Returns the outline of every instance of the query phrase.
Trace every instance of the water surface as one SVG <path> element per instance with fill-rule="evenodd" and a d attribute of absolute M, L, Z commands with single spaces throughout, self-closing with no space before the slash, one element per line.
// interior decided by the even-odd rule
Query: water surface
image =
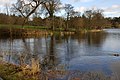
<path fill-rule="evenodd" d="M 108 75 L 110 76 L 115 74 L 117 77 L 120 76 L 120 58 L 119 56 L 115 56 L 115 54 L 119 54 L 120 56 L 120 29 L 105 29 L 103 32 L 91 33 L 77 34 L 69 36 L 65 35 L 63 36 L 57 35 L 49 36 L 45 37 L 45 36 L 38 38 L 30 38 L 12 39 L 0 39 L 0 43 L 1 59 L 16 64 L 20 64 L 20 57 L 23 56 L 24 56 L 24 60 L 26 64 L 31 64 L 31 58 L 38 58 L 43 65 L 44 65 L 44 69 L 56 69 L 58 65 L 59 66 L 62 65 L 65 70 L 68 70 L 73 71 L 78 70 L 84 73 L 87 72 L 95 71 L 96 72 L 101 72 L 106 75 Z"/>

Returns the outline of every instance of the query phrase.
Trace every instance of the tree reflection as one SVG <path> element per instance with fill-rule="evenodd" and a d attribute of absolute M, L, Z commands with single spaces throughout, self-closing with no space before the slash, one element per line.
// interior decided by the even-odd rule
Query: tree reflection
<path fill-rule="evenodd" d="M 94 56 L 98 55 L 99 51 L 98 47 L 102 45 L 104 40 L 104 38 L 105 40 L 107 35 L 105 33 L 102 32 L 98 33 L 86 33 L 68 36 L 69 35 L 58 36 L 60 35 L 54 35 L 47 37 L 49 36 L 43 37 L 43 36 L 39 38 L 24 38 L 17 40 L 10 39 L 8 40 L 10 41 L 6 40 L 8 42 L 1 42 L 0 45 L 4 43 L 4 46 L 7 47 L 8 52 L 5 56 L 6 61 L 10 62 L 10 63 L 14 61 L 15 65 L 16 63 L 24 67 L 25 67 L 29 65 L 32 70 L 31 70 L 33 73 L 41 71 L 42 73 L 43 71 L 43 77 L 47 72 L 48 71 L 52 71 L 50 72 L 56 71 L 55 74 L 58 71 L 62 70 L 64 71 L 62 72 L 71 70 L 71 68 L 74 68 L 71 62 L 74 62 L 73 58 L 74 59 L 80 58 L 82 54 L 83 57 L 87 55 L 88 56 L 94 55 Z M 65 75 L 67 80 L 71 75 L 67 74 L 69 75 Z M 16 48 L 14 47 L 19 47 L 21 48 L 20 51 Z M 0 48 L 1 51 L 3 49 L 1 45 Z M 18 45 L 18 43 L 22 44 L 22 46 L 20 45 Z M 101 54 L 103 52 L 100 52 L 100 56 Z M 89 78 L 88 74 L 86 74 L 88 77 Z M 13 52 L 16 50 L 17 52 Z M 14 42 L 17 41 L 17 43 Z M 91 74 L 90 77 L 91 79 Z M 59 72 L 58 73 L 59 76 Z M 101 47 L 100 48 L 101 50 Z M 96 78 L 96 75 L 95 76 Z"/>
<path fill-rule="evenodd" d="M 47 42 L 46 45 L 47 43 L 46 47 L 46 49 L 47 47 L 46 52 L 48 52 L 45 56 L 43 62 L 43 66 L 47 68 L 48 69 L 55 69 L 55 68 L 58 63 L 57 54 L 56 56 L 55 47 L 55 36 L 53 34 L 50 38 L 49 48 L 47 48 L 48 46 Z M 48 49 L 50 50 L 47 50 Z"/>
<path fill-rule="evenodd" d="M 71 41 L 71 36 L 65 36 L 65 58 L 66 64 L 65 62 L 66 66 L 66 69 L 69 70 L 69 65 L 70 67 L 69 63 L 72 58 L 73 54 L 74 56 L 74 52 L 73 43 Z"/>
<path fill-rule="evenodd" d="M 13 50 L 13 41 L 12 36 L 10 39 L 9 37 L 8 45 L 8 49 L 9 47 L 8 51 L 6 51 L 5 57 L 7 58 L 5 58 L 9 64 L 11 61 Z"/>
<path fill-rule="evenodd" d="M 97 33 L 88 33 L 87 36 L 87 41 L 88 45 L 93 46 L 91 45 L 100 46 L 103 42 L 104 40 L 102 39 L 105 39 L 106 35 L 104 32 L 101 32 Z"/>
<path fill-rule="evenodd" d="M 87 42 L 86 43 L 90 46 L 94 46 L 92 45 L 99 46 L 103 43 L 103 42 L 105 39 L 107 34 L 104 32 L 89 32 L 85 33 L 78 33 L 73 36 L 72 35 L 72 39 L 77 39 L 79 43 Z"/>

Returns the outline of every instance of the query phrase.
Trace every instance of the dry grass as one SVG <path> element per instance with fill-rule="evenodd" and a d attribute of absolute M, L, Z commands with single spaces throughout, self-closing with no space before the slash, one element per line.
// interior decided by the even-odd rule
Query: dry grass
<path fill-rule="evenodd" d="M 34 73 L 34 76 L 32 73 L 31 69 L 27 68 L 27 65 L 25 69 L 25 66 L 23 70 L 23 67 L 19 67 L 15 65 L 6 63 L 4 62 L 0 62 L 0 75 L 3 79 L 8 80 L 39 80 L 39 75 L 42 75 L 39 73 Z"/>
<path fill-rule="evenodd" d="M 46 72 L 42 70 L 41 71 L 41 66 L 39 62 L 39 60 L 33 58 L 32 61 L 32 65 L 31 67 L 27 65 L 21 66 L 19 67 L 15 65 L 6 63 L 4 62 L 0 62 L 0 77 L 1 77 L 6 80 L 50 80 L 48 79 L 53 80 L 58 80 L 62 79 L 67 80 L 117 80 L 115 76 L 107 76 L 101 72 L 90 72 L 82 73 L 79 71 L 67 71 L 63 69 L 64 70 L 47 70 Z"/>

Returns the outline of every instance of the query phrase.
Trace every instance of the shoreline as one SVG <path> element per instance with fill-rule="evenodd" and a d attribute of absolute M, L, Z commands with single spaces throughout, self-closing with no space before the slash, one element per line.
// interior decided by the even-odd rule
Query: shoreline
<path fill-rule="evenodd" d="M 93 33 L 102 32 L 104 30 L 102 29 L 94 29 L 92 30 L 80 30 L 80 33 Z"/>
<path fill-rule="evenodd" d="M 58 70 L 60 69 L 56 70 L 50 70 L 39 72 L 33 73 L 35 74 L 31 73 L 32 72 L 28 69 L 27 69 L 24 71 L 21 70 L 21 67 L 13 64 L 8 63 L 1 61 L 0 62 L 0 77 L 4 80 L 4 79 L 7 80 L 46 80 L 53 79 L 51 80 L 56 79 L 65 79 L 63 80 L 67 79 L 65 77 L 69 75 L 69 79 L 72 80 L 82 80 L 80 79 L 86 80 L 93 79 L 97 78 L 95 79 L 101 79 L 99 80 L 103 79 L 107 80 L 111 80 L 113 76 L 109 77 L 110 76 L 104 76 L 106 75 L 100 72 L 96 72 L 92 71 L 93 72 L 88 72 L 82 73 L 82 72 L 77 70 L 71 71 L 67 71 L 63 69 L 64 70 Z"/>
<path fill-rule="evenodd" d="M 92 29 L 94 30 L 90 30 L 87 32 L 100 32 L 104 30 L 97 29 L 99 30 Z"/>
<path fill-rule="evenodd" d="M 32 29 L 20 29 L 16 28 L 10 29 L 6 29 L 2 28 L 4 29 L 0 29 L 0 35 L 2 38 L 2 36 L 15 38 L 14 37 L 16 38 L 17 37 L 24 37 L 22 38 L 26 37 L 30 38 L 28 37 L 36 37 L 47 36 L 51 35 L 49 36 L 58 35 L 62 36 L 65 35 L 73 35 L 77 33 L 81 33 L 94 32 L 99 32 L 104 31 L 102 29 L 98 29 L 88 30 L 81 30 L 77 32 L 75 31 L 69 31 L 71 30 L 67 31 L 62 30 L 64 31 L 58 31 L 46 30 Z"/>
<path fill-rule="evenodd" d="M 0 77 L 4 80 L 4 79 L 7 80 L 38 80 L 38 75 L 37 74 L 33 75 L 29 74 L 31 72 L 26 70 L 26 73 L 25 74 L 21 67 L 13 64 L 4 62 L 5 61 L 0 61 Z"/>
<path fill-rule="evenodd" d="M 49 36 L 58 35 L 62 35 L 60 36 L 67 35 L 72 35 L 76 33 L 73 31 L 59 31 L 45 30 L 41 30 L 37 29 L 39 30 L 35 29 L 36 30 L 30 29 L 20 29 L 14 28 L 12 29 L 0 29 L 0 36 L 3 37 L 1 36 L 10 37 L 29 37 L 27 38 L 32 37 L 36 37 L 47 36 L 51 35 Z"/>

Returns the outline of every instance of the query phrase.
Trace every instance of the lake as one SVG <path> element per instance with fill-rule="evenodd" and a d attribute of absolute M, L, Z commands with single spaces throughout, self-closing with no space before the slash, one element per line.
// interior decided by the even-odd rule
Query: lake
<path fill-rule="evenodd" d="M 70 71 L 79 71 L 83 73 L 90 72 L 99 72 L 107 76 L 113 76 L 113 80 L 116 78 L 116 80 L 120 80 L 120 56 L 120 29 L 105 29 L 101 32 L 93 32 L 77 34 L 68 36 L 69 35 L 61 35 L 45 36 L 37 38 L 29 38 L 11 39 L 12 38 L 4 39 L 0 38 L 0 59 L 1 59 L 8 62 L 19 65 L 21 62 L 21 56 L 24 61 L 23 62 L 30 65 L 31 63 L 31 58 L 35 57 L 33 58 L 39 59 L 39 60 L 43 66 L 44 71 L 45 70 L 54 69 L 62 69 Z"/>

